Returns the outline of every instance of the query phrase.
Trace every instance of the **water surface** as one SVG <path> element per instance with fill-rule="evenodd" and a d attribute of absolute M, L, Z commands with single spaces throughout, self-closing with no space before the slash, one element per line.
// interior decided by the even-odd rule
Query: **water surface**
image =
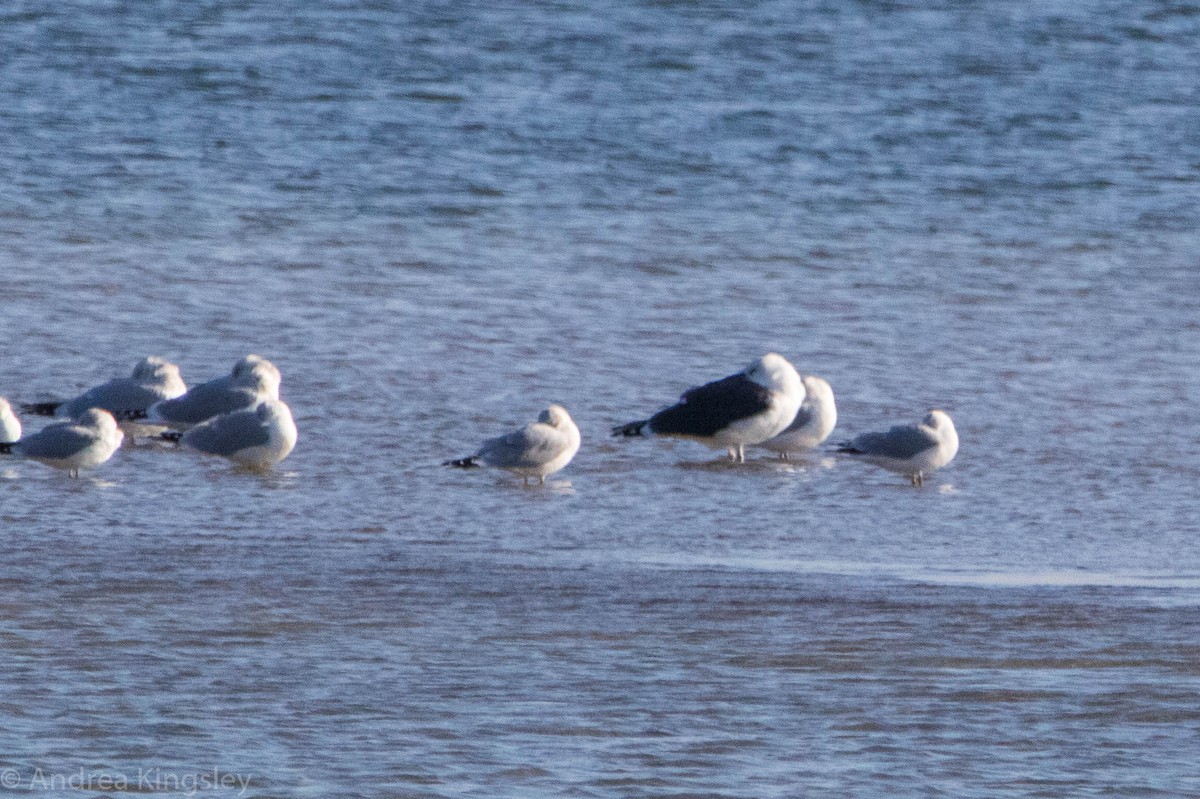
<path fill-rule="evenodd" d="M 100 777 L 185 776 L 170 791 L 216 795 L 421 797 L 1190 796 L 1200 792 L 1196 480 L 1200 478 L 1197 51 L 1200 5 L 1074 1 L 1019 9 L 978 2 L 495 4 L 163 2 L 19 4 L 0 13 L 0 268 L 5 278 L 0 393 L 21 402 L 72 395 L 161 353 L 199 383 L 255 351 L 277 362 L 302 436 L 294 454 L 266 478 L 155 446 L 131 447 L 77 482 L 30 462 L 0 463 L 0 770 L 5 789 L 80 796 L 48 776 L 84 774 L 84 795 L 110 795 Z M 947 409 L 963 440 L 959 457 L 918 491 L 896 476 L 822 455 L 784 465 L 763 454 L 736 468 L 696 444 L 609 440 L 609 426 L 650 414 L 692 385 L 732 373 L 770 349 L 832 382 L 840 404 L 839 439 Z M 534 416 L 552 400 L 569 407 L 585 438 L 578 458 L 541 490 L 499 473 L 446 471 L 439 464 Z M 250 778 L 248 789 L 199 783 L 211 773 Z"/>

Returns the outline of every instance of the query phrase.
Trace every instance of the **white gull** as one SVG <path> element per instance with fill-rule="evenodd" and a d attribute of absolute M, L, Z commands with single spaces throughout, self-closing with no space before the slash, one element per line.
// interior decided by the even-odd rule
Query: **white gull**
<path fill-rule="evenodd" d="M 137 364 L 129 377 L 119 377 L 93 387 L 74 398 L 63 402 L 44 402 L 24 405 L 22 409 L 28 413 L 74 419 L 90 408 L 102 408 L 122 420 L 139 416 L 155 403 L 183 395 L 187 389 L 177 365 L 157 356 L 147 356 Z"/>
<path fill-rule="evenodd" d="M 508 434 L 485 440 L 475 454 L 444 464 L 465 468 L 482 464 L 507 470 L 522 476 L 526 485 L 533 476 L 543 485 L 547 476 L 564 468 L 573 458 L 581 444 L 580 432 L 567 410 L 560 405 L 552 404 L 539 414 L 538 420 Z"/>
<path fill-rule="evenodd" d="M 805 398 L 792 422 L 780 433 L 758 446 L 777 452 L 784 461 L 793 453 L 798 453 L 814 449 L 827 439 L 837 424 L 837 411 L 833 392 L 829 383 L 821 377 L 806 375 L 801 378 L 805 388 Z"/>
<path fill-rule="evenodd" d="M 948 464 L 956 455 L 959 445 L 958 435 L 951 417 L 943 411 L 935 409 L 930 411 L 919 424 L 894 426 L 887 431 L 863 433 L 838 447 L 837 452 L 874 464 L 890 471 L 908 476 L 914 486 L 921 486 L 927 474 Z"/>
<path fill-rule="evenodd" d="M 94 408 L 82 412 L 76 421 L 52 424 L 16 443 L 0 445 L 0 451 L 8 451 L 59 469 L 67 470 L 72 477 L 77 477 L 80 470 L 93 468 L 107 462 L 120 446 L 124 436 L 111 413 L 105 410 Z"/>
<path fill-rule="evenodd" d="M 241 410 L 253 409 L 266 399 L 278 399 L 281 376 L 276 366 L 260 356 L 251 354 L 240 360 L 233 368 L 230 374 L 196 386 L 181 396 L 159 402 L 150 407 L 146 416 L 149 421 L 178 430 L 186 430 L 216 416 Z"/>
<path fill-rule="evenodd" d="M 180 436 L 180 441 L 185 447 L 204 454 L 222 457 L 249 468 L 263 470 L 286 458 L 294 448 L 297 440 L 297 430 L 289 407 L 281 400 L 267 398 L 255 407 L 217 416 L 190 428 Z"/>

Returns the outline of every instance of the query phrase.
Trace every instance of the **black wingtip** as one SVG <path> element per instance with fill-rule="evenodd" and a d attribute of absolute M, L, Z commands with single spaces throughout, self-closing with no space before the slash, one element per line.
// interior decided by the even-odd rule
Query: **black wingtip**
<path fill-rule="evenodd" d="M 173 430 L 169 430 L 159 434 L 156 438 L 166 442 L 177 444 L 181 441 L 183 434 L 181 431 Z"/>
<path fill-rule="evenodd" d="M 458 468 L 475 468 L 481 466 L 477 461 L 477 456 L 470 456 L 464 458 L 446 461 L 442 464 L 445 466 L 450 466 Z"/>
<path fill-rule="evenodd" d="M 128 422 L 144 420 L 148 418 L 148 411 L 144 409 L 134 409 L 130 410 L 125 410 L 114 412 L 114 417 L 120 422 Z"/>
<path fill-rule="evenodd" d="M 0 454 L 10 454 L 13 446 L 15 442 L 0 442 Z"/>
<path fill-rule="evenodd" d="M 23 413 L 40 416 L 54 416 L 56 411 L 64 403 L 60 402 L 42 402 L 38 403 L 25 403 L 20 406 Z"/>
<path fill-rule="evenodd" d="M 632 437 L 645 435 L 644 430 L 649 420 L 643 420 L 620 425 L 612 428 L 611 435 L 614 437 Z"/>
<path fill-rule="evenodd" d="M 862 451 L 854 447 L 848 442 L 840 443 L 834 451 L 835 453 L 850 454 L 862 454 Z"/>

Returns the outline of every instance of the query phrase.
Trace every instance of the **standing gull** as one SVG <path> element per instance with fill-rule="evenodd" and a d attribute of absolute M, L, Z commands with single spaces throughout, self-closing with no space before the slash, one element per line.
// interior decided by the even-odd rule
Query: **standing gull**
<path fill-rule="evenodd" d="M 90 408 L 98 408 L 108 411 L 118 418 L 125 419 L 141 415 L 154 403 L 180 396 L 187 390 L 178 366 L 158 356 L 147 356 L 135 366 L 131 376 L 116 378 L 89 389 L 75 398 L 62 402 L 46 402 L 23 405 L 23 410 L 32 414 L 74 419 Z"/>
<path fill-rule="evenodd" d="M 230 374 L 196 386 L 181 396 L 159 402 L 150 407 L 145 417 L 151 422 L 180 430 L 186 430 L 218 415 L 254 408 L 265 399 L 278 399 L 281 376 L 276 366 L 260 356 L 251 354 L 240 360 Z"/>
<path fill-rule="evenodd" d="M 544 486 L 546 476 L 561 470 L 571 461 L 581 445 L 580 432 L 567 410 L 560 405 L 552 404 L 539 414 L 538 420 L 506 435 L 489 439 L 483 442 L 476 454 L 463 458 L 446 462 L 445 465 L 467 468 L 482 464 L 505 469 L 522 476 L 527 486 L 531 477 L 536 477 Z"/>
<path fill-rule="evenodd" d="M 805 398 L 792 422 L 779 434 L 764 442 L 760 446 L 778 453 L 783 460 L 788 460 L 789 454 L 803 452 L 815 448 L 826 440 L 836 425 L 837 413 L 834 396 L 830 384 L 822 378 L 806 374 L 802 379 L 805 389 Z"/>
<path fill-rule="evenodd" d="M 250 468 L 264 470 L 287 457 L 297 442 L 297 431 L 289 407 L 280 400 L 267 398 L 253 408 L 240 410 L 218 416 L 192 427 L 178 438 L 184 446 L 200 453 L 223 457 Z"/>
<path fill-rule="evenodd" d="M 837 451 L 909 477 L 914 486 L 922 486 L 925 475 L 949 463 L 956 455 L 959 444 L 957 432 L 949 415 L 939 409 L 929 411 L 920 424 L 895 426 L 885 432 L 872 432 L 861 434 L 850 441 L 841 444 Z"/>
<path fill-rule="evenodd" d="M 8 400 L 0 396 L 0 445 L 16 443 L 20 439 L 22 430 L 21 423 L 14 413 Z"/>
<path fill-rule="evenodd" d="M 613 436 L 643 436 L 648 434 L 693 440 L 715 449 L 727 449 L 731 461 L 744 462 L 744 446 L 763 443 L 781 432 L 795 417 L 805 397 L 805 388 L 795 368 L 779 354 L 768 353 L 740 373 L 690 389 L 684 393 L 676 404 L 657 413 L 648 419 L 629 423 L 613 428 Z"/>
<path fill-rule="evenodd" d="M 0 445 L 0 451 L 14 453 L 69 472 L 70 476 L 77 477 L 80 470 L 93 468 L 107 462 L 119 447 L 124 437 L 114 417 L 106 410 L 91 408 L 80 414 L 77 421 L 53 424 L 15 443 Z"/>

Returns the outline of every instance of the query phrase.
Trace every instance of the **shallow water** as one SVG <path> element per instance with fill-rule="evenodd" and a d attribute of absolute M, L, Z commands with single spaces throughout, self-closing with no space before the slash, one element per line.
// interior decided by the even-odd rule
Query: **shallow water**
<path fill-rule="evenodd" d="M 1200 793 L 1199 569 L 1195 494 L 1200 475 L 1197 72 L 1200 5 L 1115 2 L 1053 3 L 1022 10 L 981 3 L 526 4 L 210 3 L 21 4 L 0 14 L 0 268 L 5 276 L 0 394 L 24 402 L 72 395 L 157 352 L 179 363 L 191 383 L 225 373 L 247 351 L 277 362 L 302 437 L 294 454 L 265 478 L 159 446 L 133 446 L 79 481 L 30 462 L 0 462 L 0 785 L 50 796 L 149 790 L 229 796 L 1189 796 Z M 823 455 L 784 464 L 760 454 L 736 468 L 696 444 L 608 439 L 609 426 L 649 415 L 689 386 L 734 372 L 769 349 L 830 380 L 839 401 L 837 440 L 946 408 L 963 440 L 958 459 L 916 491 L 897 476 Z M 551 400 L 570 408 L 585 438 L 577 459 L 541 489 L 496 472 L 445 470 L 438 464 L 533 416 Z"/>

